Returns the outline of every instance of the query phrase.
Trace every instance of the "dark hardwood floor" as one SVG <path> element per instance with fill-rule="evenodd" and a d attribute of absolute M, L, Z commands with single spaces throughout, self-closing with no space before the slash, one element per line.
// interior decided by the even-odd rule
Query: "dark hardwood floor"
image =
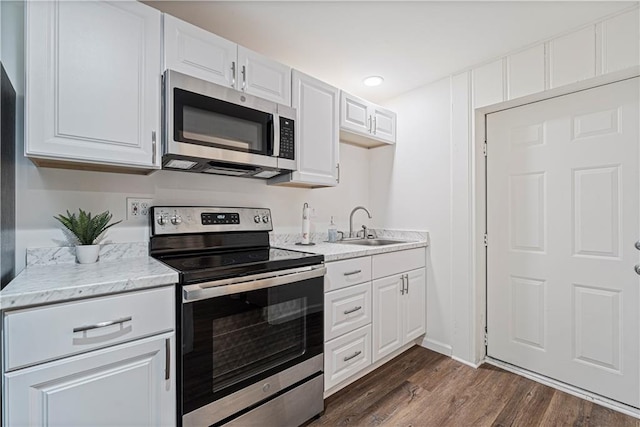
<path fill-rule="evenodd" d="M 416 346 L 375 371 L 328 398 L 325 402 L 325 412 L 321 417 L 308 425 L 313 427 L 328 426 L 435 426 L 439 427 L 448 426 L 464 427 L 471 426 L 589 426 L 640 427 L 640 420 L 622 414 L 489 365 L 474 369 L 435 352 Z"/>

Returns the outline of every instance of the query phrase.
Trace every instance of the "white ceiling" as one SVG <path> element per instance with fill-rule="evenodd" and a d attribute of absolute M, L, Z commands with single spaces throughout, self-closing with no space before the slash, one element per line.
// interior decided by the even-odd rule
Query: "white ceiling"
<path fill-rule="evenodd" d="M 156 8 L 201 27 L 362 97 L 379 102 L 476 64 L 563 32 L 638 3 L 636 2 L 557 2 L 535 1 L 489 2 L 373 1 L 338 2 L 322 1 L 279 2 L 263 1 L 144 1 Z M 378 88 L 366 88 L 361 81 L 367 75 L 382 75 L 386 81 Z"/>

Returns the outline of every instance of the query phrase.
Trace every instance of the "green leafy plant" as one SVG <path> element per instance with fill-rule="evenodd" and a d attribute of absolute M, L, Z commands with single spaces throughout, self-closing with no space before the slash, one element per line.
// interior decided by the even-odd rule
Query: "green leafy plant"
<path fill-rule="evenodd" d="M 79 208 L 79 214 L 71 213 L 67 210 L 67 216 L 60 214 L 54 217 L 57 220 L 75 236 L 81 245 L 93 245 L 101 234 L 105 232 L 109 228 L 121 222 L 119 221 L 109 224 L 113 216 L 108 210 L 92 217 L 91 213 L 88 213 Z"/>

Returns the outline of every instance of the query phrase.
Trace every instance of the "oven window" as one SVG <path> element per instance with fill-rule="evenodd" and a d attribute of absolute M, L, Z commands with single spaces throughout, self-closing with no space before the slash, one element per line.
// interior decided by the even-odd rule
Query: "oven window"
<path fill-rule="evenodd" d="M 238 151 L 267 155 L 271 155 L 273 150 L 273 115 L 238 105 L 175 88 L 174 93 L 174 139 L 178 141 Z"/>
<path fill-rule="evenodd" d="M 215 393 L 279 365 L 283 364 L 304 354 L 306 345 L 305 326 L 306 297 L 272 304 L 260 299 L 260 294 L 249 293 L 236 295 L 232 304 L 236 305 L 234 312 L 225 317 L 213 319 L 212 329 L 214 346 L 212 366 L 213 392 Z"/>
<path fill-rule="evenodd" d="M 316 278 L 290 284 L 184 304 L 182 308 L 183 376 L 183 414 L 202 406 L 321 353 L 323 345 L 323 278 Z"/>

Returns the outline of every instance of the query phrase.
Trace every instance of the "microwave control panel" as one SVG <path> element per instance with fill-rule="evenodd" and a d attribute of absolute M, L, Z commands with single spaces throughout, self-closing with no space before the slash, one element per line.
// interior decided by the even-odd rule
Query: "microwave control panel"
<path fill-rule="evenodd" d="M 291 119 L 283 117 L 280 117 L 280 146 L 279 157 L 281 158 L 295 160 L 294 152 L 295 148 L 294 131 L 294 121 Z"/>

